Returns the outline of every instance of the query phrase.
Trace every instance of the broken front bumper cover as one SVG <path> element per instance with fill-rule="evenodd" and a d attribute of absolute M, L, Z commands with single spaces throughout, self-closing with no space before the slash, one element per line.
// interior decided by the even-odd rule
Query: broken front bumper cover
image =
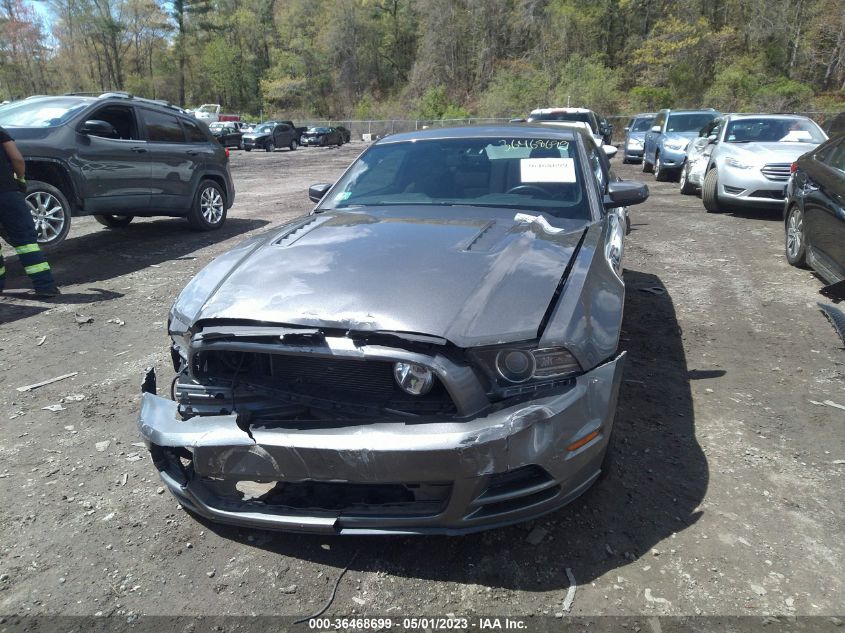
<path fill-rule="evenodd" d="M 213 521 L 257 528 L 333 534 L 461 534 L 524 521 L 558 509 L 584 493 L 599 475 L 612 429 L 625 354 L 577 377 L 567 390 L 461 421 L 414 423 L 380 421 L 311 426 L 265 427 L 255 423 L 242 430 L 235 415 L 198 416 L 181 420 L 175 402 L 144 392 L 138 426 L 164 483 L 186 508 Z M 255 486 L 263 481 L 276 487 L 259 498 L 238 492 L 237 485 Z M 300 491 L 285 497 L 286 488 Z M 334 502 L 323 503 L 326 491 Z"/>

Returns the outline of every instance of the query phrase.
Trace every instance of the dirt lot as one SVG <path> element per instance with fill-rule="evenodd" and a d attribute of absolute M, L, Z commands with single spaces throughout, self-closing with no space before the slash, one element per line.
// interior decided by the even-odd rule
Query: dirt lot
<path fill-rule="evenodd" d="M 567 567 L 579 583 L 571 614 L 728 614 L 833 615 L 843 613 L 845 409 L 810 403 L 830 400 L 845 405 L 845 356 L 840 339 L 816 307 L 821 280 L 787 265 L 782 253 L 783 227 L 778 213 L 705 214 L 700 201 L 614 160 L 621 176 L 646 179 L 652 192 L 649 202 L 635 209 L 625 258 L 628 292 L 622 346 L 630 352 L 616 421 L 624 439 L 613 475 L 576 503 L 538 522 L 461 538 L 324 538 L 234 529 L 201 522 L 184 512 L 162 487 L 135 430 L 142 369 L 156 364 L 164 386 L 170 377 L 166 317 L 175 295 L 204 264 L 240 241 L 308 211 L 307 185 L 336 178 L 364 146 L 357 142 L 340 148 L 231 154 L 238 199 L 222 232 L 194 234 L 178 219 L 141 220 L 122 230 L 106 230 L 89 218 L 76 221 L 69 240 L 50 260 L 66 295 L 51 304 L 25 298 L 21 267 L 10 259 L 10 293 L 0 298 L 0 501 L 0 614 L 132 615 L 137 614 L 307 614 L 323 606 L 340 571 L 358 551 L 328 614 L 558 614 L 569 586 Z M 78 375 L 24 394 L 15 388 L 72 372 Z M 93 320 L 78 325 L 77 314 Z"/>

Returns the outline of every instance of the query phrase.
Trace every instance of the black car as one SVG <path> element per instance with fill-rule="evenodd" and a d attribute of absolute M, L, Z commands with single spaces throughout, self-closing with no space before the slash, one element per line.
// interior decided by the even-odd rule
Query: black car
<path fill-rule="evenodd" d="M 207 127 L 182 109 L 164 102 L 138 98 L 128 93 L 111 92 L 98 97 L 77 95 L 34 97 L 0 107 L 0 123 L 13 137 L 25 159 L 28 184 L 26 199 L 35 220 L 39 243 L 45 250 L 57 246 L 67 236 L 73 216 L 93 215 L 101 224 L 111 228 L 125 226 L 136 216 L 145 217 L 159 216 L 186 217 L 192 228 L 211 231 L 222 226 L 235 197 L 235 191 L 229 169 L 228 152 L 216 142 Z"/>
<path fill-rule="evenodd" d="M 342 133 L 336 127 L 310 127 L 301 137 L 303 146 L 323 146 L 334 145 L 341 146 L 344 142 Z"/>
<path fill-rule="evenodd" d="M 254 149 L 263 149 L 268 152 L 272 152 L 277 148 L 286 147 L 292 151 L 297 149 L 299 142 L 299 131 L 288 122 L 269 121 L 259 125 L 251 132 L 243 134 L 243 148 L 247 151 Z"/>
<path fill-rule="evenodd" d="M 792 166 L 793 175 L 787 187 L 785 214 L 786 257 L 791 265 L 812 267 L 830 285 L 845 280 L 845 134 L 828 141 L 799 158 Z"/>
<path fill-rule="evenodd" d="M 351 134 L 350 130 L 342 126 L 337 126 L 335 129 L 339 131 L 342 137 L 343 143 L 347 143 L 351 142 Z"/>
<path fill-rule="evenodd" d="M 229 122 L 215 122 L 208 125 L 212 134 L 223 147 L 236 147 L 240 149 L 244 148 L 243 139 L 244 132 L 240 131 L 236 126 Z"/>

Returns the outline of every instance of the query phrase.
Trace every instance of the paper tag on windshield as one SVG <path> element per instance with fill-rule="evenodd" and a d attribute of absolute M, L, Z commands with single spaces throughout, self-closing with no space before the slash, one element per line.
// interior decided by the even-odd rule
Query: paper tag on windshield
<path fill-rule="evenodd" d="M 570 158 L 528 158 L 520 160 L 520 179 L 522 183 L 576 183 L 574 159 Z"/>

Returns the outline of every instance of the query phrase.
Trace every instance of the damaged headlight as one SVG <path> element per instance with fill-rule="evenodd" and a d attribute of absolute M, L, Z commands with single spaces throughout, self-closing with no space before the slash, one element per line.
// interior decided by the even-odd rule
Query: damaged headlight
<path fill-rule="evenodd" d="M 491 379 L 497 387 L 504 389 L 504 395 L 510 395 L 515 385 L 540 385 L 572 376 L 582 371 L 578 362 L 568 350 L 562 347 L 553 347 L 536 349 L 528 347 L 505 347 L 471 351 L 470 354 L 477 364 Z"/>

